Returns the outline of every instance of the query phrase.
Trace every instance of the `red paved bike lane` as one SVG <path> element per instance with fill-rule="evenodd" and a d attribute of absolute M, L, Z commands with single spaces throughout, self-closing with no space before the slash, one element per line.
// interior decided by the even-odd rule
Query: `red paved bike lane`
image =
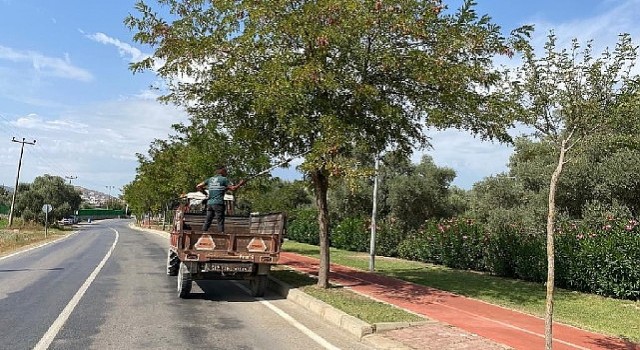
<path fill-rule="evenodd" d="M 431 288 L 372 273 L 333 264 L 331 264 L 330 282 L 347 287 L 355 291 L 425 316 L 436 321 L 440 321 L 516 349 L 544 349 L 544 320 L 540 318 L 476 300 Z M 590 332 L 554 322 L 554 350 L 572 349 L 593 349 L 640 350 L 640 345 L 628 343 L 621 339 Z M 281 254 L 279 263 L 310 274 L 317 274 L 319 260 L 287 252 Z"/>

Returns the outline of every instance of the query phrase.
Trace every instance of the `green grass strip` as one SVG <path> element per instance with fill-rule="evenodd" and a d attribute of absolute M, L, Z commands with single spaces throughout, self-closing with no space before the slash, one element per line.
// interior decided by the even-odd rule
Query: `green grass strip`
<path fill-rule="evenodd" d="M 544 285 L 497 277 L 482 273 L 452 269 L 436 265 L 385 257 L 376 257 L 376 272 L 388 276 L 473 298 L 540 317 L 544 316 L 546 292 Z M 629 340 L 640 344 L 640 301 L 620 300 L 560 289 L 556 289 L 554 308 L 554 321 L 571 325 L 584 329 Z M 331 248 L 331 262 L 363 270 L 368 270 L 369 254 L 345 251 Z M 319 258 L 319 250 L 317 246 L 288 241 L 284 245 L 284 250 L 302 255 Z"/>
<path fill-rule="evenodd" d="M 316 279 L 301 273 L 289 270 L 281 269 L 276 269 L 271 272 L 273 277 L 314 297 L 348 314 L 356 317 L 370 324 L 385 322 L 412 322 L 425 321 L 425 318 L 419 316 L 385 303 L 379 302 L 344 288 L 333 286 L 327 289 L 318 288 L 316 285 Z"/>

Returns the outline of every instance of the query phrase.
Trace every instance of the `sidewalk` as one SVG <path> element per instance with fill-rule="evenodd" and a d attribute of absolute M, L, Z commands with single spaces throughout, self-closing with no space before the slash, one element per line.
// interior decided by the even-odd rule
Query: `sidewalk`
<path fill-rule="evenodd" d="M 435 321 L 425 325 L 384 332 L 383 336 L 399 342 L 409 348 L 418 349 L 544 349 L 544 320 L 536 317 L 476 300 L 431 288 L 372 273 L 332 264 L 330 278 L 332 283 L 339 284 L 378 300 L 392 304 Z M 595 349 L 640 350 L 640 345 L 628 343 L 620 339 L 590 332 L 562 324 L 554 323 L 554 350 L 575 349 Z M 282 252 L 279 263 L 310 274 L 317 274 L 319 260 L 292 253 Z"/>

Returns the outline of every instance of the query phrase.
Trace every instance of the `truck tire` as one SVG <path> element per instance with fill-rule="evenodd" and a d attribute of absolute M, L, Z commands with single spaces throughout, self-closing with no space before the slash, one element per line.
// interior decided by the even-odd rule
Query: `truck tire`
<path fill-rule="evenodd" d="M 250 281 L 250 285 L 251 295 L 254 297 L 263 297 L 267 288 L 268 284 L 268 275 L 258 275 L 251 279 Z"/>
<path fill-rule="evenodd" d="M 192 287 L 192 280 L 191 275 L 185 263 L 184 262 L 180 262 L 179 266 L 177 282 L 177 286 L 178 296 L 181 298 L 188 298 Z"/>
<path fill-rule="evenodd" d="M 168 250 L 167 261 L 167 275 L 172 276 L 177 276 L 178 274 L 179 267 L 180 261 L 178 255 L 170 249 Z"/>

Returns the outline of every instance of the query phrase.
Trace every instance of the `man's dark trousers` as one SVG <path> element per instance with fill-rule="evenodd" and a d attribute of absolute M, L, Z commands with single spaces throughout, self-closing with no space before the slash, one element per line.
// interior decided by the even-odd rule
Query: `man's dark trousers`
<path fill-rule="evenodd" d="M 226 209 L 224 204 L 214 204 L 207 206 L 207 213 L 205 222 L 202 228 L 202 230 L 206 232 L 209 228 L 215 215 L 217 222 L 217 228 L 220 234 L 224 232 L 225 209 Z"/>

